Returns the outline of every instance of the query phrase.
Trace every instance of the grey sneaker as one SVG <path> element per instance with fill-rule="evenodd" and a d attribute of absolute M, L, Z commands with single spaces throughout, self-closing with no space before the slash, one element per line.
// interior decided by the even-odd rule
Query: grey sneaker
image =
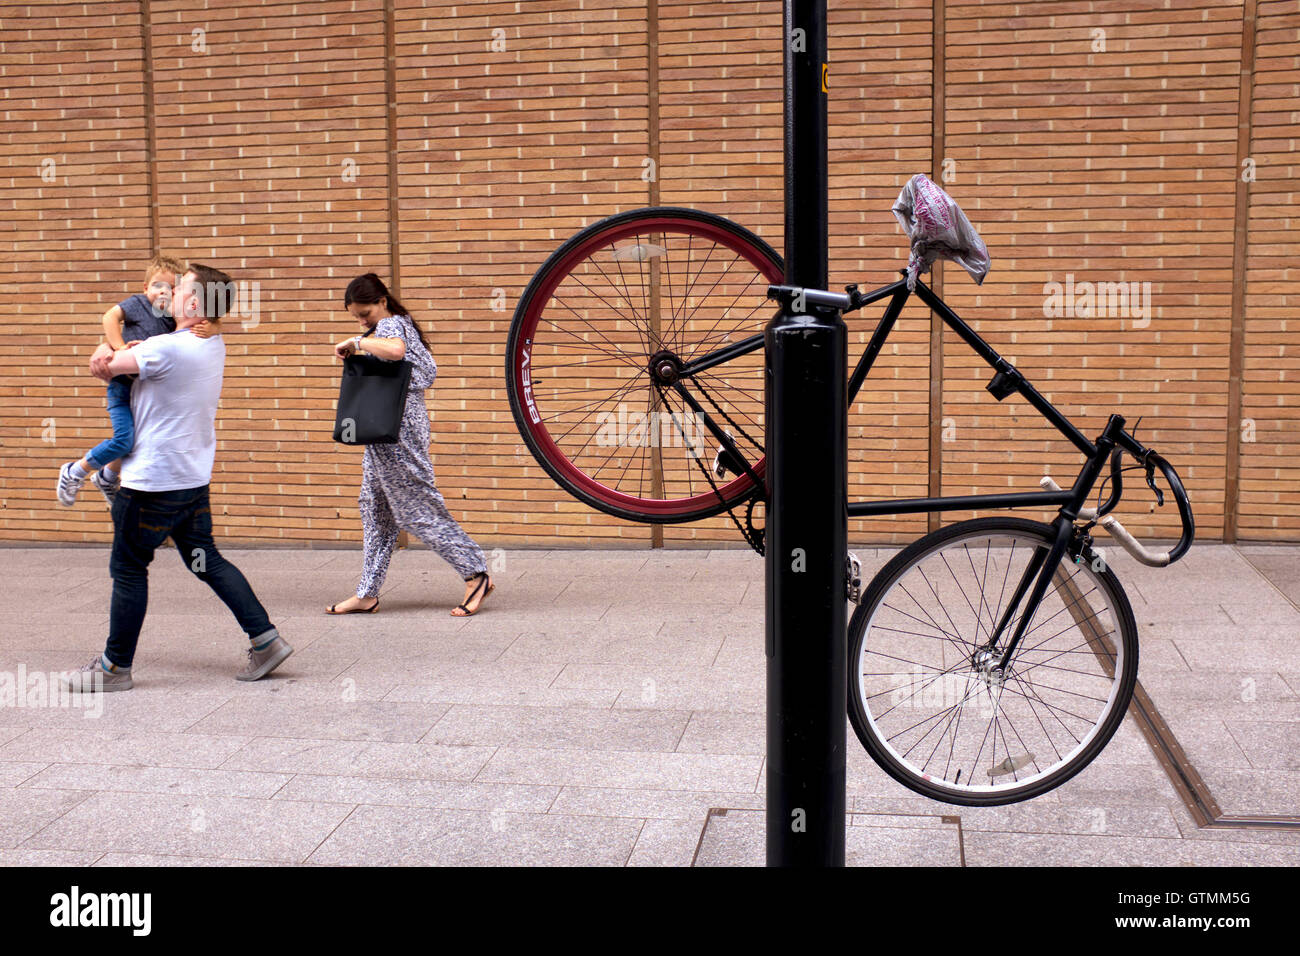
<path fill-rule="evenodd" d="M 267 675 L 284 661 L 293 651 L 292 647 L 278 635 L 276 631 L 272 630 L 258 639 L 263 642 L 268 635 L 274 635 L 260 651 L 250 645 L 247 652 L 248 661 L 244 669 L 236 675 L 236 680 L 249 681 L 258 680 Z"/>
<path fill-rule="evenodd" d="M 90 477 L 89 480 L 92 485 L 99 490 L 105 499 L 111 510 L 116 496 L 121 486 L 120 481 L 114 482 L 109 482 L 103 478 L 103 469 L 95 471 Z"/>
<path fill-rule="evenodd" d="M 71 469 L 74 462 L 66 462 L 60 469 L 56 490 L 59 503 L 65 507 L 72 508 L 75 504 L 75 500 L 84 480 L 75 478 L 72 474 Z"/>
<path fill-rule="evenodd" d="M 104 669 L 101 655 L 97 654 L 92 660 L 76 670 L 65 673 L 60 679 L 60 684 L 67 693 L 102 693 L 130 690 L 133 686 L 130 668 L 113 667 L 111 671 Z"/>

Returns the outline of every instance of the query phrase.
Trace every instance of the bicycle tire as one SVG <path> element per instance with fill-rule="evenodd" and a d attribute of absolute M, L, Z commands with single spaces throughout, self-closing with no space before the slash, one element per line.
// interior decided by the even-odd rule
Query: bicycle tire
<path fill-rule="evenodd" d="M 605 477 L 588 473 L 593 466 L 575 461 L 572 447 L 563 449 L 549 427 L 536 379 L 539 350 L 538 329 L 544 321 L 558 327 L 557 320 L 543 317 L 558 289 L 599 252 L 617 256 L 621 249 L 633 248 L 636 255 L 625 261 L 642 262 L 640 246 L 655 248 L 646 242 L 617 248 L 623 239 L 675 230 L 712 241 L 754 269 L 746 289 L 756 301 L 766 304 L 766 284 L 783 280 L 784 265 L 780 255 L 752 232 L 722 217 L 697 210 L 675 207 L 652 207 L 615 214 L 580 231 L 552 253 L 530 281 L 516 307 L 507 341 L 506 370 L 508 400 L 518 429 L 535 460 L 558 485 L 580 501 L 615 517 L 647 523 L 679 523 L 710 517 L 744 502 L 754 492 L 754 481 L 741 470 L 714 490 L 697 475 L 685 479 L 692 492 L 654 497 L 609 486 Z M 645 383 L 649 392 L 650 335 L 645 333 L 646 355 L 637 354 L 624 328 L 615 334 L 613 326 L 559 340 L 585 372 L 594 356 L 628 377 L 617 380 L 625 394 L 640 387 L 635 378 L 636 363 L 646 364 Z M 743 391 L 750 419 L 741 427 L 754 446 L 752 469 L 761 479 L 763 475 L 761 416 L 756 424 L 752 413 L 759 388 L 736 388 L 720 402 L 736 407 L 735 397 Z M 714 411 L 704 410 L 722 428 L 727 409 L 715 401 Z M 729 390 L 723 380 L 710 378 L 709 394 Z M 669 271 L 673 253 L 659 250 Z M 635 295 L 624 297 L 635 318 Z M 699 306 L 681 324 L 689 327 Z M 687 267 L 695 252 L 688 242 Z M 614 326 L 627 317 L 618 309 Z M 630 373 L 618 368 L 619 361 L 633 369 Z M 746 266 L 742 265 L 737 283 L 743 281 Z M 688 297 L 697 284 L 683 289 Z M 582 338 L 590 346 L 584 356 Z M 645 460 L 640 478 L 644 485 Z M 558 357 L 562 346 L 553 345 Z M 700 342 L 707 342 L 711 329 Z M 567 390 L 582 393 L 582 387 Z"/>
<path fill-rule="evenodd" d="M 899 553 L 873 578 L 849 625 L 849 718 L 855 732 L 874 761 L 895 780 L 930 799 L 966 806 L 996 806 L 1030 799 L 1058 787 L 1088 766 L 1115 734 L 1127 710 L 1137 678 L 1138 644 L 1134 614 L 1120 582 L 1109 567 L 1064 559 L 1001 684 L 970 663 L 963 665 L 961 655 L 981 646 L 983 613 L 989 609 L 987 626 L 1000 616 L 1018 542 L 1049 548 L 1053 536 L 1047 524 L 1013 517 L 988 517 L 957 523 L 926 535 Z M 986 771 L 976 751 L 965 783 L 951 765 L 961 736 L 963 754 L 969 752 L 961 726 L 973 688 L 984 685 L 989 702 L 984 708 L 991 717 L 980 741 L 981 750 L 990 736 L 994 742 Z M 908 725 L 925 704 L 914 705 L 896 686 L 889 701 L 882 700 L 888 682 L 899 685 L 900 667 L 912 652 L 941 657 L 934 671 L 919 670 L 903 688 L 913 698 L 938 696 L 940 707 L 962 694 L 952 707 Z M 1066 707 L 1024 690 L 1029 670 L 1083 674 L 1087 694 L 1046 684 L 1054 701 L 1066 693 Z M 973 554 L 967 543 L 987 541 L 977 609 L 952 566 L 966 574 L 959 561 L 929 561 L 944 552 L 963 557 L 954 546 L 964 544 L 973 582 L 980 573 L 978 546 Z M 941 563 L 967 601 L 941 599 L 922 564 L 939 570 Z M 1006 758 L 998 764 L 999 717 L 1009 723 L 1012 710 L 1036 715 L 1039 726 L 1027 717 L 1009 739 L 1003 730 Z M 1068 612 L 1063 640 L 1042 651 L 1048 640 L 1035 635 L 1038 627 L 1055 628 L 1061 612 Z M 988 565 L 994 563 L 993 541 L 1013 541 L 1009 553 L 1003 545 L 997 556 L 1006 561 L 1002 581 L 989 580 Z M 957 617 L 926 618 L 926 583 L 936 606 L 956 608 Z M 1102 611 L 1080 616 L 1104 598 L 1113 630 L 1102 634 Z M 986 598 L 984 583 L 1003 585 L 995 607 Z M 942 744 L 951 735 L 946 766 L 938 773 Z M 1098 687 L 1109 692 L 1094 717 L 1089 700 L 1102 700 Z M 947 719 L 927 757 L 928 736 Z M 1058 742 L 1076 740 L 1069 753 L 1062 756 Z M 988 772 L 989 784 L 972 784 L 978 772 Z M 1045 753 L 1041 762 L 1020 729 Z M 1067 653 L 1066 662 L 1085 671 L 1052 664 Z M 1080 739 L 1076 732 L 1091 718 L 1090 730 Z M 951 588 L 941 571 L 934 576 L 941 586 Z M 993 779 L 1011 774 L 1012 780 L 994 785 Z M 902 581 L 916 582 L 917 598 Z M 1079 578 L 1095 587 L 1085 592 Z M 1013 757 L 1012 746 L 1025 747 Z M 1051 613 L 1058 597 L 1062 608 Z M 978 724 L 969 739 L 980 735 Z M 1070 621 L 1078 633 L 1069 635 Z"/>

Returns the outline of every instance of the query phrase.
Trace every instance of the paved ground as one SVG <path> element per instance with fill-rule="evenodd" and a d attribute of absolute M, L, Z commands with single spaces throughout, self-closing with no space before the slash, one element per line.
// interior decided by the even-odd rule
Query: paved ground
<path fill-rule="evenodd" d="M 184 571 L 174 552 L 160 552 L 152 579 L 153 603 L 135 666 L 136 690 L 105 698 L 103 714 L 36 706 L 0 707 L 0 864 L 558 864 L 663 865 L 761 863 L 764 778 L 763 562 L 743 551 L 513 551 L 505 554 L 488 612 L 467 621 L 449 617 L 460 583 L 442 561 L 422 550 L 397 555 L 379 615 L 329 618 L 320 609 L 351 592 L 361 558 L 355 551 L 231 551 L 297 652 L 272 679 L 251 685 L 234 682 L 244 640 L 222 605 Z M 1142 637 L 1141 679 L 1227 814 L 1300 812 L 1300 548 L 1210 546 L 1162 572 L 1115 560 L 1135 607 Z M 1101 757 L 1077 779 L 1036 801 L 992 811 L 928 803 L 886 778 L 849 736 L 850 862 L 858 864 L 1015 864 L 1300 865 L 1300 834 L 1198 830 L 1130 719 Z M 80 665 L 103 646 L 110 586 L 102 549 L 0 549 L 8 605 L 0 635 L 0 674 L 40 674 Z M 892 552 L 859 550 L 868 574 Z"/>

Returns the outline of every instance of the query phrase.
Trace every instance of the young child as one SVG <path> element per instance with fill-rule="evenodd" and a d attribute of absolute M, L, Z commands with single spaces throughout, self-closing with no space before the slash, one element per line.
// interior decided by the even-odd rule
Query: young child
<path fill-rule="evenodd" d="M 132 376 L 121 375 L 114 378 L 107 387 L 107 406 L 113 429 L 113 437 L 92 448 L 80 461 L 66 463 L 61 466 L 57 486 L 57 497 L 62 506 L 73 507 L 76 496 L 86 478 L 103 494 L 110 507 L 120 485 L 119 463 L 132 449 L 134 442 L 134 421 L 131 408 Z M 102 318 L 105 339 L 116 352 L 127 349 L 155 335 L 169 334 L 175 331 L 176 324 L 170 313 L 171 291 L 185 270 L 181 263 L 170 257 L 159 255 L 152 259 L 147 269 L 144 289 L 109 309 Z M 192 330 L 201 338 L 216 333 L 206 321 Z"/>

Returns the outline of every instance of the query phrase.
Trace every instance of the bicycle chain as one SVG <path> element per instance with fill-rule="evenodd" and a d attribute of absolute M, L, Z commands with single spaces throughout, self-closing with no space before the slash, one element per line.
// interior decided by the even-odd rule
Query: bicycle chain
<path fill-rule="evenodd" d="M 743 538 L 758 555 L 765 556 L 764 529 L 754 528 L 752 520 L 753 509 L 759 500 L 765 501 L 766 497 L 762 488 L 757 488 L 749 498 L 746 514 L 746 523 L 748 527 L 743 526 L 734 513 L 735 506 L 727 507 L 727 513 Z M 754 446 L 758 447 L 756 442 L 736 424 L 699 384 L 698 380 L 696 384 L 704 396 L 721 416 Z M 711 474 L 698 455 L 690 455 L 702 472 L 720 503 L 726 506 L 726 502 Z M 672 419 L 684 443 L 688 442 L 674 414 Z M 655 383 L 660 395 L 660 400 L 664 401 L 663 387 Z"/>
<path fill-rule="evenodd" d="M 725 411 L 711 396 L 697 378 L 694 383 L 700 392 L 714 407 L 716 411 L 754 447 L 759 448 L 763 447 L 750 436 L 735 422 L 730 417 Z"/>

